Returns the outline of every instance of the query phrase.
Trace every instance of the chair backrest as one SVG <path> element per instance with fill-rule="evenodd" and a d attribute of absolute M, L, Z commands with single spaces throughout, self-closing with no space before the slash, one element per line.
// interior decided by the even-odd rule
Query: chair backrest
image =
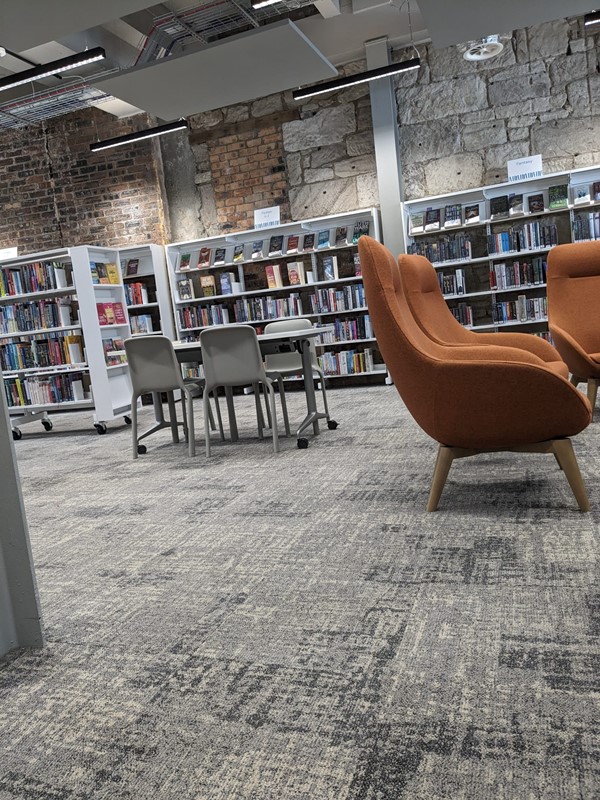
<path fill-rule="evenodd" d="M 167 337 L 160 335 L 150 335 L 130 338 L 124 342 L 133 390 L 138 395 L 150 392 L 170 391 L 174 389 L 184 387 L 181 371 L 171 342 Z"/>
<path fill-rule="evenodd" d="M 557 326 L 571 335 L 587 353 L 600 353 L 600 326 L 598 322 L 598 309 L 600 305 L 600 241 L 592 241 L 558 245 L 551 249 L 547 258 L 547 290 L 549 327 Z"/>
<path fill-rule="evenodd" d="M 265 375 L 262 357 L 255 329 L 248 325 L 228 325 L 209 328 L 201 331 L 200 340 L 207 391 L 216 386 L 234 386 L 247 385 L 264 380 Z"/>
<path fill-rule="evenodd" d="M 267 371 L 272 372 L 286 372 L 295 371 L 299 373 L 302 371 L 302 356 L 297 352 L 281 354 L 273 354 L 265 356 L 265 366 Z M 267 324 L 264 329 L 264 333 L 278 333 L 290 331 L 310 329 L 314 326 L 310 320 L 303 318 L 292 318 L 294 319 L 276 321 Z M 314 366 L 318 366 L 318 363 L 315 344 L 315 339 L 310 340 L 311 359 Z"/>
<path fill-rule="evenodd" d="M 418 324 L 429 337 L 440 343 L 473 343 L 475 334 L 464 327 L 454 316 L 448 307 L 441 291 L 436 270 L 428 259 L 422 256 L 401 254 L 398 259 L 402 284 L 408 304 Z"/>

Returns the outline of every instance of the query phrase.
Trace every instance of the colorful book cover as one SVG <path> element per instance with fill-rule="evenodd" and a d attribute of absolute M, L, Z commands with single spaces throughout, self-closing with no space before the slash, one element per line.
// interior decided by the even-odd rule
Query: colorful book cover
<path fill-rule="evenodd" d="M 357 221 L 354 225 L 352 243 L 356 244 L 362 235 L 369 235 L 370 225 L 370 220 L 364 220 L 362 221 Z"/>
<path fill-rule="evenodd" d="M 216 248 L 215 251 L 214 261 L 213 263 L 215 266 L 224 264 L 226 256 L 226 248 Z"/>
<path fill-rule="evenodd" d="M 439 209 L 428 208 L 425 213 L 425 231 L 431 231 L 440 229 L 441 221 L 441 210 Z"/>
<path fill-rule="evenodd" d="M 179 268 L 181 270 L 189 269 L 191 260 L 191 253 L 185 253 L 180 255 Z"/>
<path fill-rule="evenodd" d="M 298 252 L 299 240 L 299 235 L 290 235 L 287 240 L 287 244 L 286 253 L 289 254 L 294 254 Z"/>
<path fill-rule="evenodd" d="M 252 259 L 258 259 L 263 257 L 263 240 L 258 240 L 252 243 L 252 256 L 251 254 Z"/>
<path fill-rule="evenodd" d="M 221 294 L 224 295 L 232 294 L 232 288 L 231 273 L 227 272 L 223 272 L 220 276 L 220 280 Z"/>
<path fill-rule="evenodd" d="M 303 251 L 309 251 L 314 250 L 315 240 L 315 233 L 306 233 L 303 238 Z"/>
<path fill-rule="evenodd" d="M 465 224 L 471 224 L 480 222 L 480 209 L 479 202 L 475 204 L 467 205 L 465 207 Z"/>
<path fill-rule="evenodd" d="M 508 216 L 509 210 L 509 200 L 507 195 L 496 197 L 490 199 L 490 213 L 491 219 L 499 219 Z"/>
<path fill-rule="evenodd" d="M 540 213 L 545 210 L 544 201 L 544 197 L 542 193 L 539 193 L 531 195 L 527 198 L 528 204 L 528 209 L 529 213 Z"/>
<path fill-rule="evenodd" d="M 358 277 L 362 276 L 362 271 L 360 259 L 360 256 L 358 252 L 353 254 L 354 272 L 354 276 Z"/>
<path fill-rule="evenodd" d="M 460 204 L 451 204 L 445 206 L 444 213 L 444 227 L 446 228 L 460 226 L 462 223 L 462 208 Z"/>
<path fill-rule="evenodd" d="M 335 247 L 341 247 L 348 245 L 347 236 L 348 234 L 347 227 L 343 226 L 344 227 L 337 227 L 335 231 Z"/>
<path fill-rule="evenodd" d="M 215 279 L 213 275 L 207 275 L 200 278 L 201 287 L 203 296 L 208 297 L 216 295 L 215 283 Z"/>
<path fill-rule="evenodd" d="M 568 206 L 568 184 L 562 184 L 549 187 L 549 210 L 555 210 L 569 207 Z"/>
<path fill-rule="evenodd" d="M 299 273 L 297 267 L 297 262 L 290 262 L 287 264 L 288 280 L 289 284 L 293 286 L 301 284 Z"/>
<path fill-rule="evenodd" d="M 137 275 L 138 271 L 139 263 L 139 259 L 130 259 L 126 262 L 125 271 L 126 276 L 133 276 Z"/>
<path fill-rule="evenodd" d="M 337 260 L 337 256 L 325 256 L 322 261 L 323 275 L 323 280 L 328 281 L 337 280 L 339 276 L 338 273 Z"/>
<path fill-rule="evenodd" d="M 127 320 L 126 316 L 125 311 L 121 302 L 115 302 L 111 304 L 114 317 L 115 324 L 126 324 Z"/>
<path fill-rule="evenodd" d="M 179 297 L 181 301 L 187 300 L 194 299 L 193 282 L 189 279 L 185 279 L 178 281 L 177 286 Z"/>
<path fill-rule="evenodd" d="M 244 244 L 237 244 L 234 248 L 233 258 L 233 262 L 239 262 L 244 260 Z"/>
<path fill-rule="evenodd" d="M 109 284 L 108 272 L 107 274 L 106 264 L 101 262 L 96 262 L 96 269 L 100 285 L 101 284 Z"/>
<path fill-rule="evenodd" d="M 328 230 L 318 231 L 317 240 L 317 249 L 325 248 L 330 246 L 330 231 Z"/>
<path fill-rule="evenodd" d="M 90 262 L 90 266 L 92 281 L 93 284 L 99 284 L 99 276 L 98 274 L 96 262 Z"/>
<path fill-rule="evenodd" d="M 109 283 L 114 284 L 118 284 L 121 282 L 120 279 L 119 269 L 115 263 L 106 263 L 106 270 Z"/>
<path fill-rule="evenodd" d="M 201 268 L 209 266 L 211 258 L 212 253 L 210 248 L 206 247 L 202 247 L 199 252 L 197 266 Z"/>
<path fill-rule="evenodd" d="M 423 212 L 414 212 L 409 215 L 409 230 L 410 234 L 421 233 L 424 229 L 424 216 Z"/>
<path fill-rule="evenodd" d="M 282 255 L 283 249 L 283 241 L 284 237 L 281 235 L 277 235 L 270 238 L 269 247 L 269 251 L 268 253 L 269 257 L 280 255 Z"/>
<path fill-rule="evenodd" d="M 102 303 L 96 303 L 98 318 L 100 326 L 103 326 L 109 324 L 106 312 L 106 305 L 108 304 Z"/>
<path fill-rule="evenodd" d="M 267 280 L 267 284 L 268 288 L 277 288 L 277 284 L 274 270 L 273 265 L 265 265 L 265 272 Z"/>

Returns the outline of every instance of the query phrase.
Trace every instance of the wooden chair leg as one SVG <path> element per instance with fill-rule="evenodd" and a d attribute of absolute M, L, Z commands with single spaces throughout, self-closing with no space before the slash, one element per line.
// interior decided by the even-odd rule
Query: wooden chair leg
<path fill-rule="evenodd" d="M 587 494 L 570 439 L 558 439 L 553 441 L 553 450 L 562 468 L 580 508 L 581 512 L 590 512 L 589 500 Z"/>
<path fill-rule="evenodd" d="M 596 402 L 598 383 L 597 379 L 593 378 L 589 378 L 587 382 L 587 396 L 589 400 L 592 407 L 592 414 L 593 414 Z"/>
<path fill-rule="evenodd" d="M 427 508 L 428 512 L 436 511 L 452 463 L 454 459 L 453 449 L 440 444 L 439 448 L 434 471 Z"/>

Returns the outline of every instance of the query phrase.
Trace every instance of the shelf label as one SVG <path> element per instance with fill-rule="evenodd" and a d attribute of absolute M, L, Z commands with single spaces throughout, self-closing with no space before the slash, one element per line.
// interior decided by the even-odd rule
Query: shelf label
<path fill-rule="evenodd" d="M 263 228 L 278 226 L 280 225 L 280 206 L 275 206 L 266 208 L 254 210 L 254 227 L 258 229 Z"/>
<path fill-rule="evenodd" d="M 509 182 L 515 182 L 540 177 L 543 175 L 542 166 L 542 154 L 507 161 L 508 179 Z"/>

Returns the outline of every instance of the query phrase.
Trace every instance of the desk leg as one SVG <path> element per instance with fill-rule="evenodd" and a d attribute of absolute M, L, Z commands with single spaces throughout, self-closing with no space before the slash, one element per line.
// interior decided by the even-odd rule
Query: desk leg
<path fill-rule="evenodd" d="M 226 386 L 225 391 L 228 413 L 231 441 L 235 442 L 239 440 L 237 425 L 235 415 L 233 396 L 233 391 L 231 387 Z"/>
<path fill-rule="evenodd" d="M 310 343 L 309 339 L 299 340 L 297 345 L 301 352 L 304 376 L 304 381 L 307 406 L 307 415 L 297 430 L 298 447 L 303 448 L 308 446 L 308 440 L 302 437 L 302 433 L 312 424 L 315 436 L 319 434 L 319 428 L 318 419 L 325 419 L 327 415 L 317 411 L 312 366 L 312 361 L 310 347 Z"/>

